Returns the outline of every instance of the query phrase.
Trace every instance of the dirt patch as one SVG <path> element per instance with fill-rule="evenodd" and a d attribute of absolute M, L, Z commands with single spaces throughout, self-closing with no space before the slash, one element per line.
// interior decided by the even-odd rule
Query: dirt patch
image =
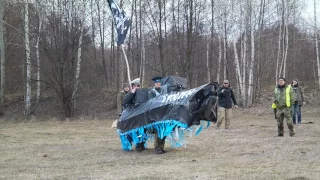
<path fill-rule="evenodd" d="M 134 151 L 125 152 L 121 148 L 120 141 L 115 129 L 110 128 L 113 120 L 95 120 L 85 119 L 74 121 L 51 121 L 31 123 L 20 123 L 16 124 L 10 123 L 0 124 L 0 179 L 202 179 L 246 179 L 290 179 L 315 180 L 320 179 L 320 127 L 319 116 L 315 116 L 313 109 L 306 109 L 303 113 L 303 122 L 315 122 L 311 124 L 303 124 L 295 127 L 297 136 L 290 138 L 286 126 L 285 131 L 285 137 L 277 137 L 276 121 L 271 113 L 259 115 L 252 113 L 244 113 L 240 108 L 234 112 L 230 130 L 215 129 L 211 126 L 200 133 L 197 137 L 187 138 L 187 148 L 172 149 L 167 142 L 166 147 L 167 153 L 162 155 L 156 155 L 153 151 L 152 143 L 148 143 L 148 149 L 141 153 Z"/>

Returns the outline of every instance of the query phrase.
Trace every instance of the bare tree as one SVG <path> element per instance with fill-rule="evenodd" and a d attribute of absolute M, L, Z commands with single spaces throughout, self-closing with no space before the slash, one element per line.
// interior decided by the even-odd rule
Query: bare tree
<path fill-rule="evenodd" d="M 320 65 L 319 54 L 318 39 L 318 35 L 319 37 L 318 33 L 317 24 L 317 20 L 316 15 L 317 17 L 316 11 L 317 7 L 316 9 L 316 0 L 314 0 L 314 24 L 315 22 L 314 26 L 315 40 L 316 51 L 316 55 L 318 71 L 318 75 L 319 89 L 320 87 Z"/>
<path fill-rule="evenodd" d="M 253 7 L 252 2 L 249 2 L 249 11 L 251 11 L 247 14 L 250 14 L 250 31 L 251 37 L 250 35 L 251 43 L 251 60 L 249 66 L 249 78 L 248 83 L 249 81 L 248 88 L 248 101 L 247 105 L 250 106 L 252 105 L 253 101 L 253 71 L 255 59 L 255 25 L 254 18 Z"/>
<path fill-rule="evenodd" d="M 99 0 L 96 0 L 97 9 L 98 17 L 98 23 L 100 39 L 100 45 L 102 60 L 102 66 L 106 83 L 107 85 L 108 83 L 108 79 L 107 68 L 105 56 L 105 35 L 106 25 L 105 21 L 106 17 L 105 18 L 106 13 L 106 9 L 100 9 L 107 6 L 103 5 L 101 5 Z"/>
<path fill-rule="evenodd" d="M 187 0 L 187 10 L 189 15 L 187 19 L 187 42 L 186 59 L 185 72 L 189 80 L 189 84 L 191 88 L 192 80 L 192 72 L 191 68 L 192 62 L 192 52 L 193 44 L 192 40 L 193 24 L 193 4 L 194 4 L 193 0 Z"/>
<path fill-rule="evenodd" d="M 209 84 L 211 81 L 211 70 L 209 69 L 211 69 L 210 65 L 209 61 L 210 63 L 210 57 L 209 52 L 210 48 L 208 47 L 210 47 L 209 42 L 207 39 L 207 55 L 206 53 L 207 57 L 206 55 L 207 59 L 207 80 Z"/>
<path fill-rule="evenodd" d="M 145 33 L 144 31 L 145 27 L 143 22 L 142 24 L 142 19 L 146 18 L 145 17 L 145 11 L 143 11 L 144 9 L 142 5 L 142 0 L 139 0 L 139 27 L 140 35 L 141 43 L 140 41 L 141 47 L 141 54 L 140 56 L 141 60 L 140 67 L 140 71 L 139 76 L 141 80 L 141 85 L 142 87 L 146 87 L 145 78 L 146 66 L 145 68 L 146 61 L 145 38 Z"/>
<path fill-rule="evenodd" d="M 4 14 L 5 0 L 0 0 L 0 67 L 1 65 L 0 74 L 1 77 L 0 82 L 1 80 L 0 89 L 0 116 L 3 116 L 4 114 L 4 104 L 5 86 L 5 74 L 6 76 L 5 69 L 5 55 L 4 36 L 4 28 L 3 24 L 4 20 Z"/>
<path fill-rule="evenodd" d="M 220 77 L 221 67 L 222 53 L 222 45 L 221 40 L 222 42 L 221 37 L 221 36 L 219 33 L 218 37 L 218 41 L 219 51 L 218 60 L 217 77 L 216 75 L 217 79 L 216 78 L 217 82 L 220 82 Z"/>
<path fill-rule="evenodd" d="M 24 4 L 24 28 L 25 42 L 26 60 L 26 85 L 25 104 L 25 115 L 29 116 L 31 112 L 31 63 L 30 50 L 29 31 L 29 5 L 28 0 L 26 0 L 26 1 Z"/>
<path fill-rule="evenodd" d="M 36 103 L 39 103 L 41 93 L 40 71 L 41 66 L 40 65 L 40 54 L 39 49 L 40 35 L 42 27 L 43 20 L 43 16 L 42 14 L 38 12 L 38 30 L 37 34 L 35 47 L 36 51 L 37 68 L 37 75 L 36 79 L 37 85 L 37 90 Z M 37 7 L 36 5 L 36 9 L 39 9 L 38 5 Z"/>
<path fill-rule="evenodd" d="M 278 49 L 277 54 L 276 69 L 276 79 L 275 83 L 277 83 L 277 77 L 278 79 L 281 73 L 281 71 L 279 69 L 280 56 L 281 52 L 281 47 L 282 31 L 282 25 L 283 25 L 282 21 L 279 21 L 279 26 L 278 41 Z"/>
<path fill-rule="evenodd" d="M 80 32 L 78 44 L 77 57 L 77 63 L 76 70 L 74 87 L 72 95 L 72 98 L 74 101 L 75 97 L 75 96 L 78 90 L 79 80 L 82 57 L 82 44 L 84 27 L 85 15 L 85 11 L 86 5 L 85 7 L 85 2 L 83 2 L 83 6 L 80 12 L 83 12 L 80 15 Z"/>

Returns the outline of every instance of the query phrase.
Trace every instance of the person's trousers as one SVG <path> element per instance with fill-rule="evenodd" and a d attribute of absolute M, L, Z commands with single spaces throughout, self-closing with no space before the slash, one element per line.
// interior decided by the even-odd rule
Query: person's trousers
<path fill-rule="evenodd" d="M 285 118 L 286 120 L 289 131 L 291 137 L 292 136 L 295 134 L 294 129 L 293 123 L 291 119 L 292 115 L 291 117 L 291 109 L 287 107 L 288 108 L 277 109 L 277 110 L 276 114 L 277 118 L 278 131 L 279 135 L 283 135 L 284 131 L 284 124 L 283 122 Z"/>
<path fill-rule="evenodd" d="M 229 129 L 230 125 L 230 119 L 232 115 L 232 108 L 226 109 L 228 108 L 218 107 L 218 116 L 217 127 L 219 128 L 224 120 L 225 120 L 225 129 Z"/>
<path fill-rule="evenodd" d="M 292 114 L 293 112 L 292 119 L 294 124 L 299 123 L 297 124 L 301 124 L 301 105 L 295 104 L 292 106 Z"/>
<path fill-rule="evenodd" d="M 155 132 L 154 146 L 156 150 L 157 149 L 164 150 L 165 142 L 166 137 L 165 137 L 162 139 L 158 138 L 157 132 Z"/>

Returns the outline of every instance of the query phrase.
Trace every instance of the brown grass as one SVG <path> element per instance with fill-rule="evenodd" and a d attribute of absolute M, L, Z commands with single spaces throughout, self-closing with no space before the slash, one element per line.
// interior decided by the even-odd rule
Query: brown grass
<path fill-rule="evenodd" d="M 152 143 L 149 143 L 149 149 L 141 153 L 134 151 L 126 152 L 121 149 L 119 139 L 114 129 L 110 129 L 112 121 L 85 120 L 68 122 L 49 121 L 38 123 L 0 124 L 0 179 L 202 179 L 286 179 L 295 180 L 320 179 L 320 136 L 319 109 L 304 110 L 303 118 L 304 122 L 314 122 L 314 124 L 303 124 L 296 127 L 296 137 L 290 138 L 285 127 L 285 137 L 281 138 L 277 137 L 276 121 L 271 113 L 251 113 L 240 109 L 236 111 L 231 126 L 232 130 L 216 130 L 212 126 L 205 130 L 197 137 L 187 138 L 187 148 L 172 149 L 166 143 L 167 154 L 157 155 L 153 153 Z"/>

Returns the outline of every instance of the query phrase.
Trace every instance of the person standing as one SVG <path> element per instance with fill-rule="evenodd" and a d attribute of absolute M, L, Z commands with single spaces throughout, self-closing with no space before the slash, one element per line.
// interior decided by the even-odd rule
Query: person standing
<path fill-rule="evenodd" d="M 124 108 L 126 108 L 126 107 L 135 105 L 135 101 L 136 91 L 140 89 L 140 82 L 133 82 L 135 83 L 131 83 L 132 89 L 126 94 L 125 95 L 123 100 Z"/>
<path fill-rule="evenodd" d="M 161 82 L 162 78 L 163 77 L 155 77 L 151 80 L 154 82 L 154 86 L 151 90 L 148 95 L 148 99 L 151 99 L 162 94 Z"/>
<path fill-rule="evenodd" d="M 301 106 L 305 103 L 304 100 L 303 91 L 301 87 L 302 86 L 299 86 L 297 79 L 293 80 L 291 85 L 294 93 L 295 93 L 295 100 L 293 105 L 292 106 L 292 111 L 293 115 L 292 118 L 294 124 L 299 123 L 297 124 L 301 124 Z M 298 121 L 298 122 L 296 121 L 297 119 Z"/>
<path fill-rule="evenodd" d="M 216 126 L 216 128 L 220 128 L 221 125 L 224 120 L 225 120 L 225 129 L 229 129 L 230 127 L 230 120 L 232 113 L 232 108 L 234 103 L 234 107 L 237 108 L 237 103 L 235 98 L 234 93 L 230 85 L 228 80 L 224 80 L 223 83 L 222 88 L 221 86 L 218 90 L 218 120 Z"/>
<path fill-rule="evenodd" d="M 138 89 L 139 91 L 140 87 L 140 81 L 136 81 L 132 83 L 131 84 L 132 88 L 124 97 L 123 103 L 125 108 L 135 106 L 136 104 L 136 93 Z M 135 148 L 136 148 L 137 151 L 140 152 L 144 151 L 146 149 L 145 147 L 145 143 L 143 142 L 139 143 L 137 143 Z M 132 140 L 131 141 L 132 143 Z"/>
<path fill-rule="evenodd" d="M 283 137 L 284 131 L 284 127 L 283 122 L 285 118 L 286 120 L 289 131 L 289 134 L 292 138 L 295 134 L 293 123 L 291 117 L 291 107 L 295 100 L 295 95 L 291 86 L 292 85 L 286 85 L 285 79 L 281 76 L 278 80 L 278 84 L 274 91 L 274 101 L 272 105 L 272 108 L 276 110 L 276 114 L 278 129 L 278 136 Z"/>
<path fill-rule="evenodd" d="M 149 100 L 158 96 L 162 94 L 161 82 L 162 78 L 163 77 L 155 77 L 151 80 L 154 82 L 154 86 L 151 90 L 148 95 L 148 98 Z M 158 134 L 155 129 L 154 131 L 155 137 L 154 143 L 155 151 L 156 154 L 162 154 L 166 152 L 164 149 L 165 143 L 165 141 L 166 137 L 165 137 L 162 139 L 161 140 L 158 136 Z"/>
<path fill-rule="evenodd" d="M 123 84 L 123 89 L 118 93 L 117 98 L 117 112 L 120 117 L 122 113 L 122 112 L 124 109 L 124 103 L 123 105 L 124 96 L 129 92 L 130 88 L 128 83 L 124 83 L 126 84 Z"/>

